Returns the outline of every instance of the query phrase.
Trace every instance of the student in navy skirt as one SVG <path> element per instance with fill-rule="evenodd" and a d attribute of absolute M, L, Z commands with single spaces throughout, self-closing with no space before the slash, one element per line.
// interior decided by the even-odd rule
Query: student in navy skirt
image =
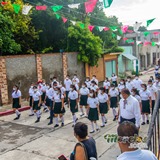
<path fill-rule="evenodd" d="M 110 82 L 107 76 L 105 80 L 103 83 L 103 87 L 105 88 L 105 92 L 108 94 L 110 86 Z"/>
<path fill-rule="evenodd" d="M 96 92 L 94 90 L 90 90 L 90 92 L 87 103 L 88 103 L 89 112 L 88 114 L 88 118 L 91 122 L 91 126 L 92 130 L 91 129 L 90 133 L 94 133 L 95 132 L 94 127 L 94 123 L 97 131 L 99 130 L 99 127 L 97 123 L 97 120 L 99 120 L 99 105 L 98 98 L 96 96 Z"/>
<path fill-rule="evenodd" d="M 31 83 L 31 85 L 29 89 L 29 100 L 30 112 L 29 116 L 34 116 L 34 112 L 32 106 L 32 99 L 33 89 L 34 83 Z"/>

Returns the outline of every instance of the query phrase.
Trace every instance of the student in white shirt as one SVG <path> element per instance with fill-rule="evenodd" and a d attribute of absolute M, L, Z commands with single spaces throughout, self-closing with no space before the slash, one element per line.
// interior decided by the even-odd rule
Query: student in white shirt
<path fill-rule="evenodd" d="M 100 112 L 102 121 L 102 123 L 101 127 L 105 127 L 106 122 L 107 124 L 107 118 L 106 120 L 105 114 L 107 114 L 109 109 L 109 100 L 108 96 L 105 92 L 105 88 L 103 87 L 101 87 L 99 91 L 100 91 L 98 95 L 99 107 Z"/>
<path fill-rule="evenodd" d="M 51 104 L 49 97 L 49 92 L 51 85 L 48 83 L 46 83 L 46 93 L 44 103 L 46 107 L 45 113 L 46 111 L 47 113 L 50 109 L 50 102 Z"/>
<path fill-rule="evenodd" d="M 114 117 L 113 121 L 116 121 L 117 113 L 116 109 L 118 105 L 118 99 L 119 93 L 117 89 L 115 88 L 115 84 L 111 84 L 111 88 L 110 88 L 109 92 L 108 96 L 109 94 L 110 106 L 112 108 L 113 116 Z"/>
<path fill-rule="evenodd" d="M 124 122 L 118 126 L 117 130 L 118 136 L 119 142 L 118 140 L 119 147 L 121 151 L 121 153 L 117 158 L 117 160 L 157 160 L 156 156 L 150 151 L 148 150 L 143 150 L 137 148 L 139 147 L 131 147 L 131 144 L 136 143 L 137 145 L 136 139 L 134 143 L 133 138 L 130 142 L 131 137 L 138 136 L 138 134 L 139 130 L 137 128 L 132 122 L 126 121 Z"/>
<path fill-rule="evenodd" d="M 146 119 L 147 119 L 146 123 L 149 124 L 149 119 L 150 109 L 152 106 L 151 94 L 149 90 L 147 89 L 147 85 L 145 84 L 140 85 L 142 86 L 142 89 L 139 93 L 140 96 L 142 100 L 142 121 L 143 119 L 142 125 L 145 125 L 145 116 L 146 114 Z"/>
<path fill-rule="evenodd" d="M 41 99 L 41 106 L 43 106 L 43 111 L 48 112 L 48 108 L 45 104 L 46 90 L 47 90 L 45 80 L 43 80 L 41 88 L 41 94 L 42 92 Z"/>
<path fill-rule="evenodd" d="M 91 84 L 90 77 L 86 77 L 85 83 L 86 83 L 88 89 L 90 89 Z"/>
<path fill-rule="evenodd" d="M 127 79 L 126 83 L 126 87 L 131 93 L 132 88 L 133 90 L 134 85 L 132 81 L 130 76 L 128 76 Z"/>
<path fill-rule="evenodd" d="M 95 81 L 91 81 L 91 83 L 90 90 L 94 90 L 95 93 L 96 91 L 96 96 L 97 96 L 99 88 Z"/>
<path fill-rule="evenodd" d="M 18 86 L 16 85 L 13 86 L 12 97 L 12 106 L 13 110 L 16 114 L 16 118 L 14 118 L 14 120 L 18 120 L 19 119 L 21 114 L 20 113 L 18 110 L 19 107 L 20 109 L 21 105 L 21 91 L 20 91 Z"/>
<path fill-rule="evenodd" d="M 41 114 L 40 111 L 41 99 L 41 95 L 38 90 L 36 85 L 35 87 L 34 85 L 33 89 L 34 91 L 32 97 L 33 97 L 32 102 L 34 113 L 36 114 L 37 118 L 38 119 L 34 122 L 37 123 L 39 122 L 41 117 L 40 114 Z"/>
<path fill-rule="evenodd" d="M 77 93 L 76 89 L 74 85 L 71 85 L 70 91 L 68 95 L 69 101 L 68 99 L 69 103 L 70 111 L 71 111 L 73 118 L 73 123 L 72 127 L 74 127 L 76 123 L 76 122 L 78 119 L 76 116 L 76 112 L 78 112 L 78 91 Z"/>
<path fill-rule="evenodd" d="M 64 84 L 66 91 L 66 98 L 65 101 L 67 105 L 68 103 L 68 96 L 70 89 L 70 88 L 72 84 L 72 82 L 69 75 L 67 75 L 65 81 L 64 79 Z"/>
<path fill-rule="evenodd" d="M 107 76 L 105 80 L 103 83 L 103 87 L 104 87 L 107 94 L 108 94 L 110 86 L 110 82 Z"/>
<path fill-rule="evenodd" d="M 119 103 L 119 120 L 118 118 L 119 123 L 121 123 L 125 121 L 129 121 L 135 124 L 138 129 L 140 126 L 141 115 L 140 108 L 138 100 L 131 95 L 130 94 L 129 90 L 128 89 L 124 89 L 122 91 L 121 90 L 122 98 Z"/>
<path fill-rule="evenodd" d="M 152 114 L 154 109 L 155 103 L 156 98 L 157 100 L 157 90 L 155 86 L 153 86 L 152 80 L 149 80 L 148 83 L 147 89 L 149 90 L 151 94 L 152 106 Z"/>
<path fill-rule="evenodd" d="M 119 84 L 118 85 L 119 96 L 119 100 L 121 97 L 121 92 L 125 87 L 125 80 L 123 79 L 121 79 Z"/>
<path fill-rule="evenodd" d="M 58 87 L 59 83 L 57 80 L 57 77 L 55 75 L 53 78 L 52 84 L 51 84 L 53 88 L 53 83 L 56 82 Z"/>
<path fill-rule="evenodd" d="M 117 83 L 117 77 L 114 72 L 113 74 L 112 72 L 111 79 L 112 84 L 116 85 L 115 86 L 116 88 L 118 84 Z"/>
<path fill-rule="evenodd" d="M 54 89 L 56 90 L 54 91 L 56 91 L 54 95 L 54 100 L 55 102 L 53 112 L 54 112 L 55 126 L 54 126 L 55 128 L 59 126 L 58 121 L 58 114 L 61 120 L 62 121 L 61 126 L 64 126 L 64 119 L 63 114 L 65 113 L 64 102 L 64 95 L 62 93 L 60 88 L 58 87 Z"/>
<path fill-rule="evenodd" d="M 86 114 L 87 117 L 88 115 L 88 110 L 87 105 L 88 107 L 87 102 L 87 101 L 89 93 L 89 89 L 87 87 L 86 83 L 83 83 L 82 86 L 82 88 L 81 88 L 79 93 L 80 97 L 80 109 L 82 113 L 80 116 L 83 116 L 84 115 L 83 106 L 85 106 Z"/>
<path fill-rule="evenodd" d="M 77 79 L 77 74 L 74 74 L 74 76 L 72 80 L 72 84 L 75 85 L 77 84 L 79 87 L 79 83 L 80 81 L 78 77 Z"/>
<path fill-rule="evenodd" d="M 98 98 L 97 99 L 96 94 L 94 90 L 90 90 L 90 92 L 89 97 L 87 102 L 89 110 L 88 117 L 88 118 L 91 122 L 92 131 L 91 129 L 90 133 L 94 133 L 95 132 L 94 127 L 94 123 L 96 128 L 97 132 L 99 129 L 99 127 L 97 123 L 97 120 L 99 120 L 99 107 L 98 103 L 99 105 Z"/>
<path fill-rule="evenodd" d="M 31 85 L 29 89 L 29 100 L 30 112 L 29 116 L 34 116 L 34 112 L 32 106 L 32 99 L 33 89 L 34 83 L 31 83 Z"/>
<path fill-rule="evenodd" d="M 97 80 L 96 75 L 93 75 L 91 81 L 95 81 L 96 83 L 97 86 L 98 84 L 98 78 Z"/>
<path fill-rule="evenodd" d="M 139 76 L 135 76 L 135 79 L 133 81 L 134 88 L 136 88 L 139 92 L 142 88 L 141 87 L 142 82 L 143 83 L 141 79 L 140 80 Z"/>
<path fill-rule="evenodd" d="M 156 79 L 153 85 L 154 86 L 156 87 L 157 91 L 160 90 L 160 76 L 159 76 L 157 77 L 156 78 Z"/>

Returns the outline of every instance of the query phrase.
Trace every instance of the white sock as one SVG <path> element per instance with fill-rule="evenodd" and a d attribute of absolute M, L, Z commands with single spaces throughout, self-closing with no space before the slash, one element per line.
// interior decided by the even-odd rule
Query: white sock
<path fill-rule="evenodd" d="M 115 117 L 117 115 L 116 108 L 112 108 L 113 116 Z"/>
<path fill-rule="evenodd" d="M 30 113 L 33 114 L 34 114 L 33 108 L 30 108 Z"/>
<path fill-rule="evenodd" d="M 40 118 L 40 112 L 39 109 L 36 113 L 37 118 Z"/>
<path fill-rule="evenodd" d="M 76 119 L 77 119 L 75 114 L 74 116 L 73 114 L 73 122 L 74 126 L 76 123 Z"/>
<path fill-rule="evenodd" d="M 82 113 L 83 115 L 84 113 L 83 108 L 80 108 L 80 110 Z"/>
<path fill-rule="evenodd" d="M 142 119 L 144 123 L 145 121 L 145 115 L 142 115 Z"/>
<path fill-rule="evenodd" d="M 103 118 L 104 122 L 107 122 L 107 119 L 104 114 Z"/>
<path fill-rule="evenodd" d="M 104 118 L 104 116 L 101 116 L 102 124 L 103 127 L 105 125 L 104 121 L 105 123 Z"/>
<path fill-rule="evenodd" d="M 94 125 L 92 121 L 91 124 L 92 131 L 94 131 Z"/>
<path fill-rule="evenodd" d="M 64 117 L 62 115 L 61 120 L 63 124 L 64 122 Z"/>
<path fill-rule="evenodd" d="M 146 119 L 149 120 L 149 115 L 146 115 Z"/>
<path fill-rule="evenodd" d="M 86 114 L 88 117 L 88 110 L 89 109 L 85 108 Z"/>
<path fill-rule="evenodd" d="M 99 129 L 99 127 L 96 121 L 95 123 L 96 129 Z"/>
<path fill-rule="evenodd" d="M 20 113 L 16 108 L 16 110 L 15 111 L 17 118 Z"/>
<path fill-rule="evenodd" d="M 55 119 L 55 123 L 58 124 L 58 117 L 53 118 Z"/>

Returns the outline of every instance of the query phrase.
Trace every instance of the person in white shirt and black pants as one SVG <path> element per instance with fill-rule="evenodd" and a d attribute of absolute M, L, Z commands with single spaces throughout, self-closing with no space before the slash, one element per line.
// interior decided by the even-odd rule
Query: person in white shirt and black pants
<path fill-rule="evenodd" d="M 34 116 L 34 112 L 32 106 L 32 99 L 33 89 L 34 83 L 31 83 L 31 85 L 29 89 L 29 100 L 30 112 L 29 116 Z"/>
<path fill-rule="evenodd" d="M 99 106 L 100 113 L 101 115 L 102 123 L 101 127 L 105 127 L 106 122 L 107 124 L 107 118 L 106 120 L 105 114 L 107 114 L 109 109 L 109 100 L 108 96 L 105 92 L 105 88 L 103 87 L 100 88 L 100 93 L 98 94 Z"/>
<path fill-rule="evenodd" d="M 138 100 L 131 95 L 130 96 L 130 91 L 128 89 L 124 89 L 122 91 L 121 90 L 122 98 L 119 103 L 119 113 L 118 120 L 120 124 L 125 121 L 129 121 L 135 124 L 138 129 L 140 126 L 141 114 L 140 110 L 140 106 Z"/>
<path fill-rule="evenodd" d="M 143 84 L 141 85 L 142 89 L 139 93 L 142 100 L 142 112 L 141 110 L 142 114 L 142 121 L 143 119 L 142 125 L 145 125 L 145 114 L 146 116 L 147 121 L 146 121 L 148 125 L 149 123 L 149 119 L 150 109 L 152 106 L 151 94 L 149 90 L 147 89 L 147 85 L 145 84 Z"/>
<path fill-rule="evenodd" d="M 20 113 L 18 110 L 19 107 L 20 109 L 21 105 L 21 91 L 20 91 L 18 86 L 16 85 L 13 86 L 12 99 L 13 101 L 12 106 L 13 110 L 16 114 L 16 118 L 14 118 L 14 120 L 18 120 L 19 119 L 21 114 Z"/>

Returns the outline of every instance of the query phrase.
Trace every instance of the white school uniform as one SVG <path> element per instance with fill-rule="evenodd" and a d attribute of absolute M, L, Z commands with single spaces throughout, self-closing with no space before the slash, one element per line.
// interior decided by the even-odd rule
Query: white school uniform
<path fill-rule="evenodd" d="M 141 90 L 142 89 L 141 84 L 143 83 L 141 79 L 134 79 L 133 82 L 134 88 L 138 89 L 136 90 Z"/>
<path fill-rule="evenodd" d="M 111 77 L 112 82 L 118 81 L 117 80 L 117 76 L 116 75 Z"/>
<path fill-rule="evenodd" d="M 160 90 L 160 82 L 156 81 L 153 85 L 155 88 L 156 86 L 157 91 Z"/>
<path fill-rule="evenodd" d="M 22 96 L 21 91 L 19 90 L 12 92 L 12 98 L 18 98 Z"/>
<path fill-rule="evenodd" d="M 152 84 L 152 86 L 147 86 L 147 90 L 149 90 L 151 94 L 151 98 L 152 100 L 156 100 L 155 94 L 157 91 L 156 86 L 155 88 Z"/>
<path fill-rule="evenodd" d="M 80 95 L 88 95 L 89 93 L 89 89 L 87 87 L 83 88 L 83 86 L 80 90 Z"/>
<path fill-rule="evenodd" d="M 118 84 L 119 93 L 121 93 L 122 89 L 126 88 L 125 87 L 125 85 L 123 84 Z"/>
<path fill-rule="evenodd" d="M 94 78 L 93 79 L 92 77 L 91 82 L 94 81 L 95 81 L 98 86 L 99 81 L 98 83 L 98 79 Z"/>
<path fill-rule="evenodd" d="M 59 82 L 57 80 L 53 80 L 51 84 L 52 88 L 53 87 L 53 83 L 56 82 L 57 84 L 57 86 L 59 86 Z"/>
<path fill-rule="evenodd" d="M 80 82 L 78 78 L 77 77 L 72 79 L 72 84 L 75 85 L 80 83 L 78 82 Z"/>
<path fill-rule="evenodd" d="M 50 88 L 48 91 L 48 98 L 53 101 L 54 101 L 54 94 L 55 92 L 53 88 Z"/>
<path fill-rule="evenodd" d="M 93 86 L 92 84 L 90 87 L 90 90 L 94 90 L 96 93 L 98 89 L 98 86 L 96 85 Z"/>
<path fill-rule="evenodd" d="M 33 96 L 32 95 L 34 91 L 32 90 L 34 89 L 30 87 L 29 90 L 29 96 Z"/>
<path fill-rule="evenodd" d="M 64 86 L 65 84 L 66 91 L 70 91 L 70 86 L 72 85 L 72 81 L 69 79 L 65 79 L 64 82 Z"/>
<path fill-rule="evenodd" d="M 87 86 L 87 88 L 90 88 L 91 84 L 91 81 L 85 81 L 85 83 Z"/>
<path fill-rule="evenodd" d="M 136 96 L 132 96 L 137 99 L 140 104 L 141 102 L 141 97 L 138 95 L 134 95 Z"/>
<path fill-rule="evenodd" d="M 70 91 L 68 95 L 68 98 L 72 100 L 76 100 L 78 97 L 78 92 L 74 90 L 75 91 Z"/>
<path fill-rule="evenodd" d="M 64 97 L 62 93 L 60 98 L 60 94 L 54 93 L 54 99 L 55 103 L 59 103 L 63 101 L 62 100 Z"/>
<path fill-rule="evenodd" d="M 66 91 L 66 90 L 63 86 L 59 89 L 61 90 L 61 94 L 63 94 L 64 95 Z"/>
<path fill-rule="evenodd" d="M 110 82 L 109 81 L 105 81 L 103 82 L 103 86 L 105 89 L 109 89 L 110 85 Z"/>
<path fill-rule="evenodd" d="M 108 95 L 105 93 L 101 94 L 100 92 L 98 95 L 98 101 L 101 103 L 106 103 L 108 100 Z"/>
<path fill-rule="evenodd" d="M 39 93 L 41 92 L 37 91 L 35 93 L 34 91 L 32 96 L 34 101 L 39 101 L 40 99 L 41 94 Z"/>
<path fill-rule="evenodd" d="M 140 96 L 142 101 L 144 101 L 149 100 L 149 99 L 151 96 L 151 94 L 149 90 L 144 90 L 146 91 L 141 90 L 139 93 Z"/>
<path fill-rule="evenodd" d="M 132 88 L 133 90 L 134 85 L 132 81 L 127 81 L 126 83 L 126 87 L 131 93 Z"/>
<path fill-rule="evenodd" d="M 88 104 L 90 108 L 97 108 L 98 103 L 99 105 L 98 98 L 93 98 L 89 97 L 87 101 L 87 105 Z"/>
<path fill-rule="evenodd" d="M 110 98 L 111 97 L 117 97 L 119 94 L 118 90 L 115 88 L 116 89 L 111 88 L 109 91 Z"/>

